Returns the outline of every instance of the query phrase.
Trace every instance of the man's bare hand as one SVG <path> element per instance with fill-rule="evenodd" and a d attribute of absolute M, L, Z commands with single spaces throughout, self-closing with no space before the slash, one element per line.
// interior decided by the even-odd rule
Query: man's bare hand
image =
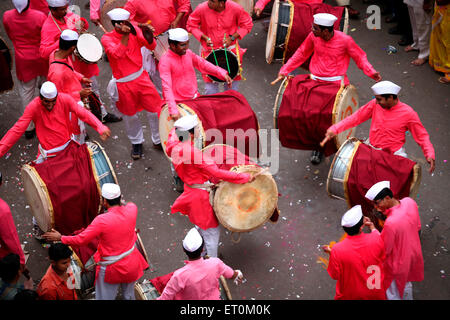
<path fill-rule="evenodd" d="M 111 132 L 109 128 L 103 132 L 100 136 L 100 137 L 102 141 L 105 141 L 110 137 L 111 133 Z"/>
<path fill-rule="evenodd" d="M 282 80 L 287 76 L 280 74 L 279 74 L 277 78 L 273 81 L 272 80 L 271 85 L 274 85 L 281 80 Z"/>
<path fill-rule="evenodd" d="M 427 161 L 430 165 L 429 174 L 430 172 L 430 174 L 434 172 L 435 168 L 435 159 L 434 159 L 430 157 L 426 159 L 428 160 Z"/>
<path fill-rule="evenodd" d="M 80 90 L 80 96 L 81 100 L 83 100 L 89 97 L 89 96 L 92 92 L 92 89 L 90 88 L 82 88 L 84 89 Z"/>
<path fill-rule="evenodd" d="M 259 8 L 256 8 L 255 6 L 254 11 L 256 16 L 259 17 L 260 17 L 260 16 L 262 12 L 263 11 Z"/>
<path fill-rule="evenodd" d="M 52 229 L 52 230 L 43 234 L 42 236 L 45 240 L 49 242 L 60 241 L 61 239 L 61 234 L 57 231 L 54 229 Z"/>
<path fill-rule="evenodd" d="M 323 148 L 326 143 L 330 140 L 334 138 L 336 135 L 332 130 L 328 129 L 326 133 L 326 136 L 325 137 L 320 144 L 321 147 Z"/>

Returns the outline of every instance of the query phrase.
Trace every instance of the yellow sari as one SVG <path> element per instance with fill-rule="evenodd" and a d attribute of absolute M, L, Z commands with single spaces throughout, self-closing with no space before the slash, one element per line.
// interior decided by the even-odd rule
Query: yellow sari
<path fill-rule="evenodd" d="M 445 78 L 450 81 L 450 4 L 443 6 L 435 5 L 435 9 L 432 21 L 432 29 L 430 41 L 430 50 L 429 63 L 436 71 L 445 73 Z"/>

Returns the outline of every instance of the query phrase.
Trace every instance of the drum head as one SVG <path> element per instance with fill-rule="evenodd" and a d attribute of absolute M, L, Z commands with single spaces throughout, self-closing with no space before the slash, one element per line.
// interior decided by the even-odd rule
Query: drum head
<path fill-rule="evenodd" d="M 356 89 L 353 85 L 349 85 L 344 88 L 341 88 L 337 94 L 333 110 L 332 121 L 333 124 L 336 124 L 357 111 L 359 107 L 359 99 L 358 94 Z M 342 132 L 336 136 L 335 140 L 337 148 L 338 148 L 348 139 L 355 136 L 356 131 L 356 127 L 354 127 Z"/>
<path fill-rule="evenodd" d="M 289 83 L 289 78 L 284 78 L 284 79 L 281 84 L 276 97 L 274 106 L 274 110 L 273 119 L 274 129 L 278 129 L 278 117 L 279 111 L 281 104 L 283 95 L 287 86 Z"/>
<path fill-rule="evenodd" d="M 227 229 L 234 232 L 247 232 L 256 229 L 265 223 L 272 215 L 277 206 L 278 198 L 278 192 L 276 183 L 273 178 L 268 172 L 257 176 L 255 180 L 250 183 L 242 184 L 238 184 L 227 182 L 221 182 L 216 190 L 214 198 L 214 210 L 218 220 Z M 253 165 L 246 165 L 233 168 L 232 170 L 239 173 L 243 172 L 256 174 L 263 169 Z"/>
<path fill-rule="evenodd" d="M 206 58 L 206 60 L 213 64 L 222 68 L 227 71 L 231 79 L 233 79 L 238 75 L 239 69 L 239 63 L 237 58 L 235 54 L 229 50 L 223 49 L 218 49 L 212 51 Z M 212 75 L 207 76 L 212 80 L 218 82 L 226 82 Z"/>
<path fill-rule="evenodd" d="M 25 195 L 28 203 L 31 209 L 31 213 L 35 218 L 39 227 L 45 232 L 51 230 L 53 226 L 53 208 L 46 186 L 35 169 L 27 164 L 22 167 L 21 172 Z"/>
<path fill-rule="evenodd" d="M 278 23 L 280 0 L 275 0 L 274 4 L 273 4 L 271 17 L 267 36 L 266 43 L 266 52 L 265 54 L 267 63 L 270 64 L 273 62 L 275 50 L 276 40 L 277 36 L 276 36 L 278 24 Z"/>
<path fill-rule="evenodd" d="M 109 32 L 113 30 L 114 29 L 111 23 L 111 20 L 107 14 L 109 11 L 115 8 L 124 7 L 127 2 L 127 0 L 106 0 L 100 11 L 101 15 L 100 17 L 102 25 L 103 25 L 105 29 Z"/>
<path fill-rule="evenodd" d="M 163 150 L 166 156 L 170 159 L 167 154 L 166 150 L 166 146 L 168 138 L 170 132 L 174 126 L 174 121 L 170 117 L 170 116 L 167 104 L 161 109 L 159 120 L 159 132 Z M 200 119 L 198 119 L 200 124 L 196 127 L 199 132 L 199 138 L 195 140 L 194 144 L 199 150 L 203 149 L 205 142 L 206 137 Z M 190 115 L 195 115 L 196 113 L 190 108 L 184 104 L 178 104 L 177 106 L 181 116 Z"/>
<path fill-rule="evenodd" d="M 101 58 L 103 54 L 103 48 L 100 41 L 92 34 L 85 33 L 80 35 L 77 44 L 77 51 L 81 58 L 85 60 L 90 63 L 94 63 L 98 62 Z"/>

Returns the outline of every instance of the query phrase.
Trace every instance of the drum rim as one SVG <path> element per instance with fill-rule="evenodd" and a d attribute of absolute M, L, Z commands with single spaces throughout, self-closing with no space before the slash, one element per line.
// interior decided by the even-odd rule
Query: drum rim
<path fill-rule="evenodd" d="M 139 300 L 147 300 L 144 293 L 142 286 L 141 287 L 140 283 L 136 282 L 134 287 L 135 297 L 138 301 Z M 136 297 L 136 293 L 139 297 L 141 299 L 137 299 L 138 297 Z"/>
<path fill-rule="evenodd" d="M 286 37 L 285 44 L 285 49 L 283 53 L 283 57 L 282 62 L 283 64 L 286 63 L 286 56 L 287 50 L 286 50 L 289 44 L 290 36 L 292 31 L 294 14 L 294 4 L 291 0 L 287 0 L 287 1 L 290 5 L 290 18 L 289 25 Z"/>
<path fill-rule="evenodd" d="M 84 33 L 80 35 L 78 40 L 77 45 L 74 52 L 77 56 L 79 58 L 85 62 L 89 64 L 93 64 L 96 63 L 101 60 L 102 57 L 104 52 L 103 47 L 100 41 L 94 34 L 87 32 Z M 101 53 L 99 54 L 99 58 L 96 60 L 90 60 L 84 57 L 80 51 L 79 46 L 81 37 L 86 38 L 86 36 L 87 36 L 96 40 L 99 45 L 100 50 L 101 48 Z"/>
<path fill-rule="evenodd" d="M 145 261 L 146 259 L 147 264 L 149 264 L 149 258 L 146 250 L 141 237 L 140 238 L 139 232 L 136 228 L 135 231 L 137 238 L 136 240 L 141 248 L 143 252 L 142 251 Z"/>
<path fill-rule="evenodd" d="M 246 232 L 250 232 L 261 227 L 270 219 L 271 215 L 268 215 L 266 219 L 258 225 L 248 229 L 243 229 L 235 228 L 231 226 L 218 215 L 216 213 L 215 207 L 217 206 L 218 198 L 216 197 L 217 193 L 222 189 L 225 184 L 224 182 L 220 182 L 215 192 L 213 203 L 214 203 L 213 208 L 215 215 L 219 221 L 224 227 L 230 231 L 239 233 Z M 235 171 L 241 167 L 245 167 L 262 168 L 257 165 L 253 164 L 249 164 L 245 165 L 238 165 L 233 167 L 228 171 Z M 276 182 L 272 175 L 270 175 L 271 179 L 270 179 L 275 187 L 276 194 L 278 195 L 278 191 L 278 187 Z M 273 209 L 269 210 L 271 214 L 277 208 L 278 200 L 278 196 L 277 196 L 274 204 Z"/>
<path fill-rule="evenodd" d="M 349 91 L 350 90 L 354 90 L 357 96 L 357 107 L 355 107 L 355 113 L 359 108 L 359 98 L 357 90 L 355 86 L 351 84 L 345 86 L 341 81 L 341 86 L 339 90 L 336 95 L 335 101 L 333 106 L 332 115 L 332 124 L 336 124 L 338 117 L 339 113 L 337 109 L 338 105 L 345 93 Z M 338 135 L 336 135 L 333 139 L 337 148 L 339 149 L 345 142 L 348 138 L 346 140 L 342 141 L 338 140 Z M 356 133 L 357 127 L 354 127 L 352 133 L 351 137 L 354 137 Z"/>
<path fill-rule="evenodd" d="M 205 58 L 206 61 L 210 55 L 217 51 L 225 51 L 228 53 L 226 54 L 230 53 L 233 55 L 236 60 L 238 64 L 238 67 L 237 72 L 235 76 L 231 78 L 231 75 L 230 77 L 232 80 L 236 78 L 239 74 L 240 76 L 240 60 L 238 56 L 233 52 L 230 50 L 226 48 L 216 48 L 218 49 L 213 49 Z M 220 81 L 220 82 L 213 79 L 212 80 L 211 76 L 208 74 L 205 75 L 213 82 L 219 83 L 223 83 L 226 81 Z M 238 48 L 237 45 L 236 43 L 236 48 Z"/>
<path fill-rule="evenodd" d="M 278 126 L 278 113 L 279 115 L 278 100 L 283 96 L 287 86 L 288 86 L 290 79 L 289 77 L 286 77 L 282 82 L 278 90 L 275 101 L 274 105 L 273 114 L 273 124 L 275 129 L 279 129 Z M 281 100 L 279 106 L 281 107 Z M 282 89 L 284 85 L 284 89 L 282 91 Z"/>
<path fill-rule="evenodd" d="M 46 202 L 50 219 L 50 227 L 53 227 L 55 223 L 54 220 L 54 210 L 52 202 L 46 185 L 35 168 L 29 164 L 25 164 L 21 169 L 22 175 L 25 173 L 29 175 L 33 181 L 33 176 L 38 184 L 39 182 L 39 187 L 41 188 L 45 200 L 41 200 Z M 34 217 L 33 210 L 31 210 L 32 214 Z M 40 194 L 39 190 L 37 190 L 38 194 Z M 31 208 L 31 203 L 30 205 L 30 210 Z M 47 230 L 42 230 L 45 231 L 49 231 Z M 23 180 L 23 176 L 22 176 L 22 180 Z M 26 194 L 25 195 L 27 198 Z M 28 198 L 27 201 L 28 203 Z"/>
<path fill-rule="evenodd" d="M 267 52 L 267 48 L 266 48 L 265 57 L 266 61 L 268 64 L 272 64 L 274 57 L 275 47 L 276 43 L 277 27 L 274 26 L 278 24 L 275 20 L 272 23 L 272 18 L 277 17 L 279 15 L 275 13 L 279 11 L 279 0 L 275 0 L 273 4 L 271 16 L 271 18 L 269 22 L 269 28 L 266 39 L 266 47 L 267 47 L 269 43 L 269 38 L 271 37 L 271 33 L 270 32 L 272 27 L 275 30 L 273 35 L 272 36 L 274 40 L 270 47 L 270 52 Z"/>

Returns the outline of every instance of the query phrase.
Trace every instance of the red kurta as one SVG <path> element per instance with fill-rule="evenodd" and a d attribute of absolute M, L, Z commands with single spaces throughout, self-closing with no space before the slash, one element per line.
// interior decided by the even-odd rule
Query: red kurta
<path fill-rule="evenodd" d="M 33 9 L 38 10 L 45 14 L 46 16 L 49 14 L 50 10 L 48 4 L 49 3 L 45 0 L 30 0 L 30 8 Z"/>
<path fill-rule="evenodd" d="M 421 228 L 421 224 L 417 204 L 413 199 L 407 197 L 400 200 L 400 204 L 386 211 L 387 218 L 385 221 L 381 235 L 384 242 L 386 253 L 386 258 L 384 262 L 385 277 L 384 288 L 387 289 L 391 284 L 394 280 L 402 298 L 404 290 L 406 282 L 415 281 L 422 281 L 424 278 L 424 263 L 419 235 L 419 231 Z"/>
<path fill-rule="evenodd" d="M 25 258 L 14 222 L 10 208 L 6 202 L 0 198 L 0 255 L 0 259 L 9 254 L 12 253 L 19 255 L 21 264 L 25 264 Z"/>
<path fill-rule="evenodd" d="M 75 236 L 62 236 L 61 242 L 71 246 L 83 246 L 89 244 L 93 239 L 97 237 L 99 241 L 98 249 L 94 256 L 95 262 L 101 261 L 102 257 L 116 256 L 128 251 L 135 245 L 137 238 L 135 230 L 138 209 L 135 204 L 131 202 L 124 206 L 115 206 L 110 208 L 107 212 L 96 217 L 88 227 L 82 232 Z M 136 247 L 131 253 L 122 259 L 106 267 L 105 276 L 105 282 L 110 283 L 129 283 L 137 281 L 143 274 L 143 270 L 149 267 L 144 258 Z M 97 265 L 97 276 L 100 269 Z"/>
<path fill-rule="evenodd" d="M 214 228 L 218 226 L 218 221 L 210 204 L 209 199 L 209 192 L 201 189 L 190 188 L 188 185 L 199 184 L 203 184 L 213 177 L 214 179 L 227 181 L 235 183 L 244 183 L 248 182 L 251 176 L 246 173 L 237 173 L 226 170 L 219 169 L 214 161 L 209 157 L 202 153 L 199 149 L 195 148 L 191 142 L 180 142 L 173 128 L 169 135 L 166 147 L 167 155 L 172 158 L 173 165 L 178 175 L 184 183 L 184 191 L 175 201 L 171 209 L 171 213 L 175 213 L 179 212 L 188 216 L 190 221 L 195 225 L 205 230 L 209 228 Z"/>
<path fill-rule="evenodd" d="M 6 32 L 14 45 L 16 74 L 19 81 L 27 82 L 39 76 L 47 76 L 48 64 L 46 60 L 41 58 L 39 52 L 39 48 L 41 40 L 41 30 L 46 17 L 42 12 L 35 10 L 29 9 L 19 14 L 17 10 L 13 9 L 5 12 L 3 16 L 3 22 Z"/>
<path fill-rule="evenodd" d="M 332 249 L 327 270 L 332 279 L 337 280 L 335 300 L 386 300 L 385 289 L 383 286 L 384 275 L 383 266 L 383 262 L 385 258 L 385 249 L 379 232 L 375 230 L 368 234 L 364 233 L 353 236 L 348 236 L 342 241 L 335 244 Z"/>

